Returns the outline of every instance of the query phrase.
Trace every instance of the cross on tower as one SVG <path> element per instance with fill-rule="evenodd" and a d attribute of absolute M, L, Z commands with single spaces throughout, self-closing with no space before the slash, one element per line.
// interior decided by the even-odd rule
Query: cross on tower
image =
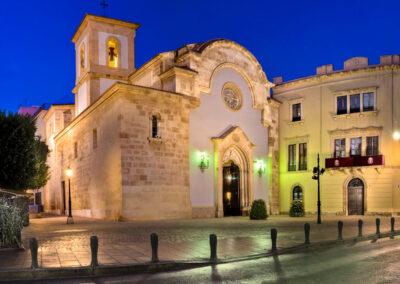
<path fill-rule="evenodd" d="M 102 6 L 103 10 L 103 16 L 106 16 L 106 9 L 108 6 L 108 4 L 106 0 L 101 0 L 100 2 L 100 6 Z"/>

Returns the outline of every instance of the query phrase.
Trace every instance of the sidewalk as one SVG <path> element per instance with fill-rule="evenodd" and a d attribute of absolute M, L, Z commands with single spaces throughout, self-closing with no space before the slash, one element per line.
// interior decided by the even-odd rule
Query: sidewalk
<path fill-rule="evenodd" d="M 272 216 L 264 221 L 252 221 L 245 217 L 235 217 L 216 219 L 175 220 L 159 221 L 133 222 L 117 222 L 103 221 L 76 217 L 74 225 L 66 225 L 66 217 L 50 217 L 39 219 L 32 219 L 30 226 L 24 229 L 23 236 L 25 250 L 17 251 L 0 251 L 0 270 L 30 268 L 30 254 L 28 241 L 29 237 L 37 237 L 39 244 L 39 266 L 44 268 L 77 267 L 90 265 L 90 253 L 89 240 L 91 235 L 97 235 L 99 239 L 99 264 L 128 264 L 147 263 L 151 257 L 150 234 L 154 232 L 159 235 L 159 257 L 161 261 L 201 260 L 209 257 L 209 234 L 214 233 L 218 236 L 218 258 L 223 259 L 234 258 L 263 253 L 270 249 L 271 245 L 270 236 L 270 228 L 278 228 L 278 248 L 284 248 L 302 244 L 304 240 L 304 223 L 308 221 L 311 225 L 311 242 L 316 241 L 335 240 L 337 236 L 337 221 L 341 219 L 344 223 L 343 235 L 346 239 L 358 235 L 357 222 L 360 217 L 364 222 L 363 234 L 371 234 L 375 232 L 375 217 L 358 216 L 354 217 L 342 216 L 323 216 L 321 226 L 315 223 L 316 217 L 291 218 L 286 216 Z M 390 217 L 381 216 L 381 232 L 386 232 L 390 230 Z M 396 218 L 396 224 L 400 222 L 400 218 Z"/>

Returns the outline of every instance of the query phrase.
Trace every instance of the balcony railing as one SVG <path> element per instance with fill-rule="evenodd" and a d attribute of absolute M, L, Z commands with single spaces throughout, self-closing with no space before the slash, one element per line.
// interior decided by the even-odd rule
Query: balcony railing
<path fill-rule="evenodd" d="M 328 168 L 334 168 L 351 167 L 372 166 L 377 166 L 384 165 L 384 156 L 382 155 L 377 155 L 373 156 L 361 156 L 343 157 L 329 158 L 325 159 L 325 167 Z"/>

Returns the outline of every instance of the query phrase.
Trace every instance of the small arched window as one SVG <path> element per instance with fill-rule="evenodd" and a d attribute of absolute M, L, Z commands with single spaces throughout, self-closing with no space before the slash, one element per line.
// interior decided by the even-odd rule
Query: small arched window
<path fill-rule="evenodd" d="M 294 201 L 303 201 L 303 191 L 301 187 L 300 186 L 296 186 L 293 188 L 292 199 Z"/>
<path fill-rule="evenodd" d="M 159 117 L 156 115 L 152 115 L 151 118 L 151 137 L 154 138 L 160 138 L 159 135 Z"/>
<path fill-rule="evenodd" d="M 119 43 L 117 39 L 115 38 L 109 38 L 107 41 L 107 62 L 109 67 L 116 68 L 119 66 L 119 53 L 120 55 L 119 48 Z"/>
<path fill-rule="evenodd" d="M 82 43 L 80 49 L 80 70 L 82 71 L 85 67 L 85 47 L 84 43 Z"/>

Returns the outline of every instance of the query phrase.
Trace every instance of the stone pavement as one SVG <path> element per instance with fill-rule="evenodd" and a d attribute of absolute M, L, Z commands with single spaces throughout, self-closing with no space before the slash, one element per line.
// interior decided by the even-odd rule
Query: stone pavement
<path fill-rule="evenodd" d="M 371 234 L 375 232 L 375 217 L 355 216 L 323 216 L 323 224 L 317 226 L 315 216 L 296 218 L 292 218 L 285 216 L 270 216 L 266 221 L 253 221 L 245 217 L 232 217 L 216 219 L 174 220 L 155 221 L 115 222 L 76 217 L 74 225 L 66 225 L 66 217 L 49 217 L 31 220 L 31 225 L 23 230 L 23 239 L 26 250 L 17 251 L 0 251 L 0 270 L 28 268 L 30 264 L 30 254 L 28 241 L 29 237 L 37 237 L 39 244 L 39 267 L 70 267 L 85 266 L 90 264 L 90 235 L 97 235 L 99 239 L 99 264 L 131 264 L 149 262 L 151 255 L 150 234 L 154 232 L 159 235 L 159 257 L 161 261 L 175 261 L 204 259 L 209 257 L 209 234 L 214 233 L 218 236 L 218 257 L 222 259 L 246 256 L 265 252 L 271 247 L 270 236 L 270 228 L 278 228 L 278 248 L 290 247 L 304 243 L 304 223 L 308 221 L 311 225 L 311 242 L 337 239 L 337 221 L 341 219 L 344 223 L 343 236 L 347 238 L 357 236 L 357 222 L 359 218 L 364 220 L 364 234 Z M 381 216 L 381 232 L 390 231 L 390 218 L 386 216 Z M 396 223 L 400 222 L 396 216 Z"/>

